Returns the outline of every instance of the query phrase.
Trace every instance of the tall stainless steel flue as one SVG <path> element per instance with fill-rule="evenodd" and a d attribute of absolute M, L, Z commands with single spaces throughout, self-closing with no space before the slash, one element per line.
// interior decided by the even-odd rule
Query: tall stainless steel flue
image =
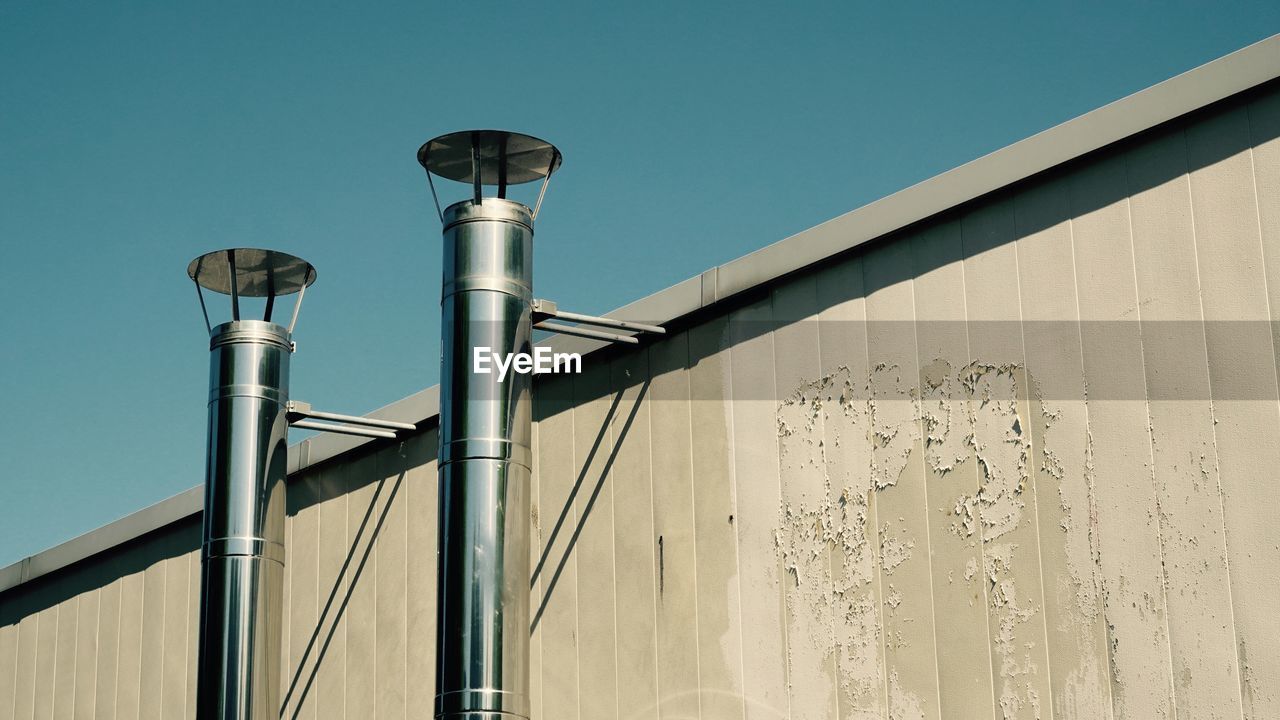
<path fill-rule="evenodd" d="M 292 332 L 304 291 L 316 278 L 314 267 L 295 257 L 269 250 L 231 249 L 207 254 L 191 262 L 187 272 L 196 283 L 210 336 L 211 359 L 203 536 L 196 717 L 201 720 L 273 720 L 280 715 L 280 658 L 283 577 L 288 383 Z M 200 287 L 232 296 L 232 321 L 211 327 Z M 300 293 L 288 328 L 270 321 L 276 296 Z M 241 298 L 265 297 L 264 319 L 240 319 Z"/>
<path fill-rule="evenodd" d="M 454 133 L 431 140 L 420 149 L 417 157 L 429 174 L 472 185 L 472 197 L 439 210 L 444 240 L 439 468 L 436 718 L 451 720 L 493 720 L 529 717 L 529 598 L 531 427 L 531 375 L 513 372 L 505 376 L 473 373 L 473 352 L 482 347 L 501 354 L 531 351 L 533 222 L 543 194 L 533 208 L 506 198 L 508 186 L 543 178 L 543 190 L 562 157 L 552 145 L 525 135 L 489 130 Z M 497 197 L 481 196 L 485 186 L 497 186 Z"/>

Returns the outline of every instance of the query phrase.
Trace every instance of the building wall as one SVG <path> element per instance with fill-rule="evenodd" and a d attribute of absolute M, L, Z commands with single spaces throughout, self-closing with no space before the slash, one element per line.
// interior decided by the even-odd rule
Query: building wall
<path fill-rule="evenodd" d="M 782 282 L 640 351 L 586 357 L 582 376 L 549 378 L 537 385 L 532 566 L 532 685 L 534 716 L 550 720 L 616 718 L 1280 718 L 1280 492 L 1280 406 L 1271 308 L 1280 309 L 1280 98 L 1274 84 L 1001 192 Z M 435 494 L 434 433 L 302 472 L 289 486 L 284 713 L 288 717 L 430 717 L 433 691 Z M 191 718 L 199 532 L 190 519 L 0 596 L 0 718 Z"/>

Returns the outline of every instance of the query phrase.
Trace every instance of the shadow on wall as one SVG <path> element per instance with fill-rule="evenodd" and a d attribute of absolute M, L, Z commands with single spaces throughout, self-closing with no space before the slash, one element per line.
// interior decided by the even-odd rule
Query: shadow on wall
<path fill-rule="evenodd" d="M 159 562 L 186 554 L 201 547 L 201 517 L 197 514 L 188 517 L 56 572 L 18 586 L 0 595 L 0 626 L 13 625 L 25 618 L 76 596 L 103 588 L 117 579 L 138 573 Z"/>
<path fill-rule="evenodd" d="M 296 718 L 304 706 L 304 702 L 312 689 L 317 675 L 332 641 L 364 572 L 390 510 L 405 480 L 408 469 L 403 467 L 393 478 L 379 478 L 371 499 L 354 534 L 342 565 L 327 595 L 326 601 L 295 670 L 282 697 L 281 714 L 283 718 L 291 701 L 295 701 L 292 717 Z M 332 488 L 335 492 L 331 497 L 350 491 L 345 488 Z M 386 498 L 379 512 L 378 507 L 385 492 Z M 308 664 L 314 653 L 315 661 Z M 343 583 L 349 583 L 343 591 Z M 322 497 L 318 501 L 330 498 Z"/>
<path fill-rule="evenodd" d="M 139 573 L 160 562 L 198 551 L 201 545 L 201 514 L 197 513 L 83 561 L 0 594 L 0 626 L 13 625 L 25 618 L 76 596 L 102 589 L 118 579 Z M 401 468 L 389 468 L 387 473 L 340 473 L 324 472 L 335 463 L 323 463 L 291 477 L 288 484 L 287 514 L 292 517 L 302 510 L 375 483 L 377 487 L 358 531 L 354 537 L 338 580 L 339 584 L 349 577 L 348 598 L 372 550 L 386 515 L 408 469 L 431 462 L 435 459 L 436 433 L 432 430 L 405 441 L 403 454 L 384 452 L 393 444 L 382 442 L 373 443 L 359 458 L 343 458 L 337 462 L 353 464 L 366 457 L 395 457 Z M 332 619 L 327 619 L 338 591 L 336 584 L 318 624 L 336 623 L 345 607 L 345 598 Z M 322 632 L 318 625 L 312 640 Z M 381 511 L 373 517 L 381 502 Z"/>
<path fill-rule="evenodd" d="M 538 607 L 533 613 L 530 628 L 531 633 L 537 628 L 586 523 L 591 514 L 635 419 L 647 396 L 651 381 L 647 377 L 639 387 L 635 400 L 613 442 L 608 456 L 600 467 L 589 496 L 575 525 L 556 562 Z M 611 403 L 578 472 L 574 483 L 553 527 L 542 543 L 543 549 L 531 574 L 530 583 L 531 589 L 546 572 L 558 537 L 565 529 L 566 521 L 582 488 L 593 465 L 603 443 L 613 424 L 623 397 L 623 390 L 614 391 Z"/>
<path fill-rule="evenodd" d="M 968 215 L 987 212 L 1014 199 L 1084 171 L 1119 173 L 1119 181 L 1090 186 L 1088 193 L 1077 194 L 1051 211 L 1018 218 L 1017 227 L 1009 227 L 1007 231 L 963 240 L 966 255 L 978 254 L 1065 222 L 1070 218 L 1093 212 L 1190 172 L 1202 169 L 1280 136 L 1280 124 L 1270 124 L 1249 116 L 1247 105 L 1280 89 L 1280 80 L 1274 80 L 1257 87 L 989 193 L 822 261 L 825 267 L 935 227 L 956 222 Z M 1208 120 L 1242 126 L 1243 132 L 1219 132 L 1214 135 L 1217 144 L 1184 155 L 1182 164 L 1169 163 L 1158 172 L 1146 172 L 1140 177 L 1128 173 L 1122 156 L 1136 148 L 1180 135 L 1190 126 Z M 955 258 L 916 258 L 916 262 L 877 268 L 878 272 L 867 275 L 865 288 L 849 287 L 848 295 L 830 298 L 832 305 L 869 294 L 936 269 Z M 735 323 L 734 338 L 737 343 L 772 332 L 792 321 L 763 319 Z M 717 306 L 716 314 L 760 300 L 768 295 L 768 288 L 756 288 L 728 301 L 728 307 Z M 812 266 L 795 274 L 801 275 L 817 269 Z M 1004 214 L 1012 219 L 1012 211 Z"/>

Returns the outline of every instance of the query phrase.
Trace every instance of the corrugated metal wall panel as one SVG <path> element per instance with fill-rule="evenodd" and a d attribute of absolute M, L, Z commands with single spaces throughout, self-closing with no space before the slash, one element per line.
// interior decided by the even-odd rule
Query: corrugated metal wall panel
<path fill-rule="evenodd" d="M 407 624 L 405 681 L 407 685 L 406 704 L 409 717 L 418 717 L 424 708 L 434 708 L 436 621 L 435 613 L 436 573 L 435 555 L 437 540 L 434 518 L 437 512 L 437 468 L 435 460 L 436 437 L 433 432 L 426 440 L 408 445 L 401 461 L 406 469 L 407 535 L 406 620 Z"/>
<path fill-rule="evenodd" d="M 1073 214 L 1072 225 L 1081 318 L 1086 389 L 1092 397 L 1114 399 L 1089 403 L 1089 433 L 1096 499 L 1104 610 L 1111 632 L 1113 700 L 1117 717 L 1172 717 L 1172 685 L 1158 517 L 1151 468 L 1151 449 L 1146 406 L 1134 391 L 1145 386 L 1142 345 L 1136 322 L 1137 301 L 1123 157 L 1110 157 L 1068 178 Z"/>
<path fill-rule="evenodd" d="M 929 514 L 929 545 L 934 558 L 932 580 L 939 660 L 938 677 L 942 716 L 949 718 L 993 718 L 993 670 L 983 538 L 976 516 L 980 494 L 979 467 L 970 443 L 975 409 L 962 384 L 970 366 L 970 345 L 964 322 L 967 316 L 966 283 L 960 223 L 950 222 L 902 240 L 911 245 L 916 326 L 917 358 L 920 368 L 921 418 L 925 435 L 925 484 Z M 951 658 L 968 658 L 965 662 L 947 661 Z"/>
<path fill-rule="evenodd" d="M 615 511 L 613 474 L 614 446 L 612 442 L 610 368 L 608 364 L 599 364 L 571 380 L 573 388 L 572 433 L 570 440 L 572 451 L 574 525 L 566 519 L 559 531 L 568 535 L 568 546 L 576 557 L 577 630 L 579 694 L 579 708 L 582 718 L 619 718 L 619 671 L 615 640 L 616 586 L 614 555 Z M 639 508 L 618 507 L 618 511 L 630 515 L 639 513 Z"/>
<path fill-rule="evenodd" d="M 1269 322 L 1280 309 L 1269 305 L 1254 167 L 1263 162 L 1252 155 L 1251 142 L 1276 141 L 1264 134 L 1251 137 L 1250 114 L 1243 107 L 1213 116 L 1186 128 L 1186 149 L 1202 303 L 1207 329 L 1209 375 L 1216 426 L 1218 469 L 1222 489 L 1242 687 L 1242 702 L 1247 718 L 1276 717 L 1280 708 L 1280 623 L 1275 590 L 1280 584 L 1280 558 L 1275 521 L 1280 509 L 1280 494 L 1276 493 L 1275 473 L 1280 464 L 1280 419 L 1277 414 L 1274 344 L 1268 347 L 1257 333 L 1234 332 L 1237 321 Z M 1275 104 L 1255 103 L 1261 117 Z M 1275 165 L 1265 171 L 1274 178 Z"/>
<path fill-rule="evenodd" d="M 652 459 L 653 532 L 657 538 L 658 563 L 657 626 L 657 656 L 660 718 L 699 718 L 699 681 L 697 590 L 696 534 L 693 486 L 691 407 L 687 366 L 689 360 L 688 333 L 677 333 L 667 341 L 653 347 L 650 353 L 652 377 L 650 412 Z"/>
<path fill-rule="evenodd" d="M 531 624 L 530 649 L 530 696 L 531 718 L 543 718 L 543 658 L 542 635 L 538 618 L 542 597 L 542 579 L 536 574 L 531 574 L 530 620 Z M 541 493 L 540 423 L 535 421 L 532 427 L 531 441 L 532 459 L 532 470 L 530 494 L 531 522 L 530 563 L 531 573 L 538 566 L 545 542 L 540 515 Z M 426 609 L 434 616 L 434 597 Z M 537 418 L 537 401 L 533 417 Z M 429 488 L 434 496 L 434 483 Z M 436 509 L 433 505 L 433 514 Z"/>
<path fill-rule="evenodd" d="M 585 374 L 542 379 L 535 398 L 531 687 L 535 718 L 1107 718 L 1280 717 L 1280 538 L 1274 530 L 1280 399 L 1272 316 L 1280 297 L 1280 93 L 1195 116 L 780 283 L 755 301 L 637 351 L 585 362 Z M 286 717 L 406 717 L 430 713 L 434 667 L 435 435 L 430 433 L 310 470 L 290 483 L 282 680 Z M 5 594 L 0 609 L 0 720 L 178 718 L 193 715 L 199 524 L 191 518 Z"/>
<path fill-rule="evenodd" d="M 98 650 L 97 654 L 93 718 L 108 720 L 115 718 L 116 685 L 119 673 L 118 652 L 120 644 L 120 629 L 121 593 L 123 580 L 118 578 L 96 591 L 91 591 L 99 595 Z"/>
<path fill-rule="evenodd" d="M 700 694 L 698 704 L 701 717 L 744 719 L 742 596 L 739 569 L 739 545 L 736 530 L 737 501 L 732 463 L 732 416 L 728 327 L 726 318 L 719 318 L 688 331 L 688 386 L 690 395 L 691 461 L 695 545 L 697 646 Z"/>
<path fill-rule="evenodd" d="M 777 472 L 781 498 L 775 551 L 782 559 L 786 610 L 787 666 L 789 705 L 793 717 L 836 720 L 838 713 L 836 656 L 834 650 L 834 619 L 831 600 L 831 544 L 827 534 L 828 496 L 822 442 L 822 421 L 813 395 L 820 381 L 820 341 L 816 316 L 819 311 L 816 278 L 810 275 L 776 289 L 772 297 L 772 322 L 778 325 L 773 342 L 774 364 L 775 430 L 778 459 Z"/>
<path fill-rule="evenodd" d="M 739 573 L 747 584 L 741 596 L 744 704 L 747 718 L 787 717 L 790 710 L 785 658 L 787 646 L 782 558 L 775 545 L 781 496 L 778 469 L 773 337 L 767 330 L 772 318 L 771 298 L 730 314 L 729 372 L 732 391 L 731 418 L 733 455 L 731 459 L 736 489 Z"/>
<path fill-rule="evenodd" d="M 1280 534 L 1275 532 L 1275 519 L 1280 511 L 1280 500 L 1267 475 L 1255 478 L 1250 487 L 1239 483 L 1223 485 L 1228 561 L 1231 568 L 1233 608 L 1244 708 L 1255 718 L 1280 714 L 1280 681 L 1268 682 L 1264 679 L 1280 676 L 1280 608 L 1276 593 L 1266 589 L 1280 587 Z M 1270 316 L 1273 320 L 1280 312 L 1280 93 L 1269 94 L 1248 105 L 1252 160 Z M 1273 343 L 1280 349 L 1280 333 L 1273 332 Z M 1258 465 L 1273 474 L 1275 466 Z"/>
<path fill-rule="evenodd" d="M 401 720 L 406 717 L 406 640 L 407 630 L 406 605 L 408 549 L 407 544 L 407 469 L 395 447 L 379 451 L 377 458 L 377 478 L 387 486 L 388 494 L 380 531 L 376 539 L 375 596 L 375 677 L 376 699 L 375 712 L 377 717 Z"/>
<path fill-rule="evenodd" d="M 1127 155 L 1129 206 L 1138 301 L 1135 314 L 1141 322 L 1157 504 L 1159 508 L 1175 700 L 1180 717 L 1238 716 L 1241 711 L 1228 573 L 1205 340 L 1202 334 L 1181 331 L 1202 321 L 1191 204 L 1186 177 L 1185 136 L 1174 131 Z"/>
<path fill-rule="evenodd" d="M 658 720 L 658 702 L 661 690 L 658 684 L 657 631 L 658 554 L 653 518 L 652 438 L 651 425 L 652 387 L 648 352 L 643 350 L 623 357 L 612 365 L 611 387 L 620 397 L 617 413 L 611 420 L 615 459 L 608 476 L 613 488 L 612 499 L 616 620 L 615 628 L 619 717 L 637 720 Z M 579 592 L 579 632 L 607 634 L 611 628 L 587 625 L 589 597 Z M 586 574 L 605 571 L 584 562 L 580 556 L 578 564 L 579 588 Z M 584 699 L 589 677 L 581 669 L 589 655 L 580 651 L 580 679 Z M 579 524 L 592 522 L 585 505 L 578 505 Z M 610 509 L 599 502 L 592 512 L 610 513 Z M 593 720 L 584 702 L 582 709 L 583 720 Z M 582 420 L 575 410 L 575 436 Z"/>
<path fill-rule="evenodd" d="M 0 720 L 12 720 L 15 708 L 17 668 L 19 658 L 18 653 L 19 625 L 11 624 L 0 627 Z"/>
<path fill-rule="evenodd" d="M 863 265 L 867 302 L 869 374 L 869 405 L 872 454 L 872 491 L 876 494 L 879 540 L 878 565 L 884 605 L 885 666 L 889 713 L 904 717 L 940 719 L 938 656 L 934 629 L 933 582 L 929 542 L 930 521 L 925 484 L 917 346 L 912 323 L 915 317 L 910 243 L 892 242 L 868 251 Z"/>
<path fill-rule="evenodd" d="M 539 602 L 531 605 L 532 621 L 540 638 L 541 718 L 579 719 L 579 694 L 577 556 L 572 550 L 571 539 L 578 525 L 574 496 L 574 441 L 573 376 L 556 376 L 540 385 L 535 395 L 534 410 L 538 436 L 538 479 L 539 497 L 534 513 L 541 549 L 532 573 L 539 586 Z"/>
<path fill-rule="evenodd" d="M 1023 191 L 1014 198 L 1021 301 L 1030 405 L 1031 466 L 1035 474 L 1046 636 L 1053 717 L 1112 718 L 1107 626 L 1101 608 L 1100 570 L 1096 561 L 1096 502 L 1084 371 L 1068 183 L 1060 179 Z"/>
<path fill-rule="evenodd" d="M 294 676 L 301 670 L 304 674 L 296 682 L 304 689 L 311 684 L 310 694 L 315 694 L 314 717 L 326 720 L 339 720 L 345 716 L 346 624 L 345 613 L 347 582 L 346 571 L 354 568 L 354 564 L 349 562 L 347 485 L 344 476 L 356 470 L 353 463 L 343 463 L 321 469 L 317 475 L 317 497 L 319 504 L 317 519 L 317 607 L 319 613 L 315 627 L 304 629 L 305 634 L 301 638 L 317 657 L 317 662 L 304 665 L 290 663 L 284 676 L 286 690 L 295 684 Z M 290 632 L 290 656 L 294 655 L 294 635 Z"/>
<path fill-rule="evenodd" d="M 839 707 L 841 719 L 869 720 L 882 717 L 887 703 L 883 623 L 883 595 L 878 568 L 879 541 L 876 497 L 872 483 L 873 463 L 866 322 L 866 310 L 863 259 L 855 257 L 833 265 L 818 273 L 820 367 L 824 381 L 815 393 L 822 403 L 823 459 L 829 491 L 832 561 L 833 614 Z"/>

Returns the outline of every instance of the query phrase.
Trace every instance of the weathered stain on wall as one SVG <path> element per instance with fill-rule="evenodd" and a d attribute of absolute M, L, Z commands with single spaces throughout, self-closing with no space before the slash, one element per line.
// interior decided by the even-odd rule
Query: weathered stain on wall
<path fill-rule="evenodd" d="M 1025 495 L 1029 481 L 1027 419 L 1018 414 L 1018 368 L 974 362 L 953 371 L 944 358 L 923 366 L 920 379 L 928 400 L 854 403 L 874 381 L 889 382 L 909 398 L 914 394 L 894 365 L 874 364 L 871 377 L 851 378 L 847 367 L 797 388 L 778 404 L 777 423 L 782 468 L 808 467 L 824 472 L 824 495 L 780 506 L 777 549 L 790 578 L 789 598 L 811 612 L 817 628 L 830 627 L 823 646 L 841 657 L 839 687 L 857 696 L 870 697 L 880 679 L 880 667 L 870 641 L 882 633 L 869 590 L 870 574 L 858 578 L 860 587 L 833 588 L 828 556 L 859 566 L 867 550 L 866 506 L 872 494 L 894 487 L 913 454 L 923 428 L 926 463 L 943 476 L 973 457 L 981 471 L 979 491 L 973 496 L 957 495 L 945 521 L 958 537 L 981 539 L 984 563 L 980 574 L 974 559 L 959 567 L 935 569 L 946 573 L 950 582 L 986 583 L 994 631 L 992 641 L 999 664 L 998 703 L 1004 717 L 1016 717 L 1023 708 L 1041 717 L 1045 700 L 1024 679 L 1044 672 L 1016 640 L 1018 627 L 1039 622 L 1038 599 L 1021 592 L 1012 573 L 1016 546 L 1008 537 L 1028 522 Z M 883 613 L 896 614 L 906 592 L 928 592 L 928 588 L 909 588 L 893 580 L 895 569 L 928 546 L 928 540 L 907 534 L 901 524 L 885 521 L 879 529 L 879 548 L 872 558 L 888 579 Z M 835 423 L 846 430 L 835 442 L 867 442 L 884 450 L 879 463 L 864 474 L 848 468 L 839 479 L 826 474 L 824 425 Z M 921 701 L 898 683 L 890 683 L 890 692 L 906 717 L 914 716 Z M 1097 611 L 1083 597 L 1078 611 L 1086 615 Z M 884 641 L 891 646 L 905 642 L 901 635 L 890 634 Z"/>
<path fill-rule="evenodd" d="M 802 607 L 814 620 L 808 642 L 790 646 L 824 647 L 837 658 L 837 686 L 852 699 L 864 701 L 877 697 L 886 683 L 891 717 L 927 717 L 928 699 L 904 687 L 897 669 L 883 670 L 879 638 L 887 651 L 907 644 L 902 633 L 884 629 L 885 618 L 911 623 L 912 619 L 898 615 L 908 593 L 930 593 L 929 588 L 894 581 L 894 571 L 928 546 L 928 540 L 911 534 L 905 524 L 888 520 L 868 528 L 868 510 L 876 494 L 893 489 L 922 444 L 930 482 L 944 482 L 967 463 L 977 464 L 979 483 L 976 494 L 957 493 L 949 507 L 939 509 L 948 533 L 980 543 L 978 557 L 953 567 L 932 568 L 953 583 L 984 584 L 975 594 L 987 601 L 995 666 L 996 717 L 1110 717 L 1112 695 L 1124 695 L 1126 675 L 1118 670 L 1108 681 L 1106 656 L 1097 653 L 1091 630 L 1102 615 L 1104 597 L 1125 593 L 1123 577 L 1110 589 L 1101 582 L 1093 440 L 1086 427 L 1062 425 L 1064 418 L 1087 412 L 1084 400 L 1047 399 L 1023 366 L 975 361 L 955 368 L 943 357 L 922 365 L 918 385 L 923 401 L 895 364 L 874 362 L 867 377 L 854 378 L 847 366 L 797 387 L 778 403 L 776 421 L 782 475 L 803 470 L 821 473 L 823 493 L 780 504 L 775 548 L 788 575 L 787 603 Z M 1042 597 L 1019 586 L 1015 568 L 1037 559 L 1041 540 L 1034 523 L 1036 509 L 1030 486 L 1039 482 L 1043 517 L 1054 521 L 1043 531 L 1061 552 L 1063 572 L 1043 579 L 1061 618 L 1057 632 L 1072 635 L 1081 651 L 1064 660 L 1069 669 L 1057 698 L 1042 697 L 1034 680 L 1048 674 L 1031 649 L 1044 653 L 1047 631 Z M 826 456 L 846 443 L 862 443 L 878 450 L 866 468 L 830 464 Z M 1196 478 L 1192 491 L 1210 480 L 1203 454 L 1192 460 Z M 872 565 L 885 576 L 882 607 L 876 606 Z M 1159 661 L 1160 642 L 1128 650 Z M 871 400 L 871 386 L 892 387 L 893 400 Z M 843 564 L 845 584 L 833 583 L 835 566 Z M 1149 596 L 1136 612 L 1159 612 Z M 1197 539 L 1182 537 L 1177 542 L 1194 547 Z"/>

